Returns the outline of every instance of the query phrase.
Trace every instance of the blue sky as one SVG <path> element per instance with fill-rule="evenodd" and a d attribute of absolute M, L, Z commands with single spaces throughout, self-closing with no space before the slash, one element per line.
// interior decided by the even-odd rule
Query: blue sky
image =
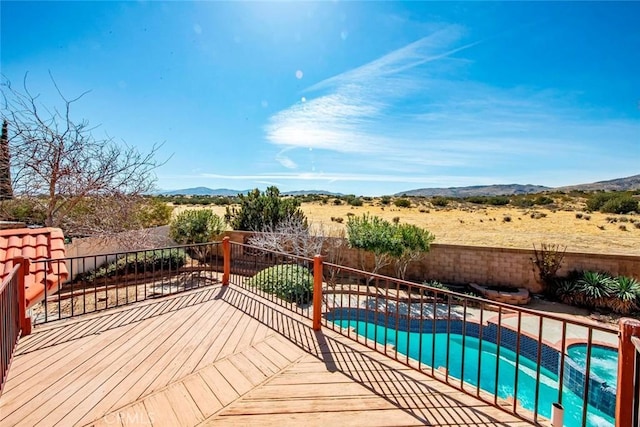
<path fill-rule="evenodd" d="M 69 97 L 90 90 L 76 105 L 72 116 L 100 125 L 95 136 L 111 136 L 146 151 L 155 143 L 164 142 L 158 158 L 170 160 L 157 171 L 159 189 L 177 189 L 197 186 L 244 189 L 277 185 L 282 191 L 316 189 L 363 195 L 389 194 L 415 188 L 517 183 L 561 186 L 640 174 L 640 2 L 467 2 L 160 2 L 1 2 L 1 73 L 16 86 L 28 71 L 29 87 L 51 106 L 54 101 L 48 71 Z"/>

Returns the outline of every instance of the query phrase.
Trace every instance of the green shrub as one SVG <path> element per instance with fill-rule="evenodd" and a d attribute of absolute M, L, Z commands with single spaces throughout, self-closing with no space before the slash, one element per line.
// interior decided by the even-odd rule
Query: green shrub
<path fill-rule="evenodd" d="M 333 204 L 337 206 L 343 204 L 342 200 L 338 198 L 337 198 L 333 200 Z"/>
<path fill-rule="evenodd" d="M 509 197 L 503 196 L 494 196 L 489 198 L 488 197 L 487 203 L 491 205 L 500 206 L 507 205 L 510 201 Z"/>
<path fill-rule="evenodd" d="M 586 202 L 587 208 L 591 211 L 599 211 L 602 206 L 608 201 L 613 198 L 617 196 L 617 193 L 607 192 L 597 192 L 592 195 Z"/>
<path fill-rule="evenodd" d="M 411 207 L 411 202 L 409 199 L 403 198 L 399 198 L 394 201 L 394 205 L 397 207 L 406 208 Z"/>
<path fill-rule="evenodd" d="M 477 204 L 485 204 L 488 202 L 488 198 L 485 196 L 470 196 L 462 199 L 470 203 Z"/>
<path fill-rule="evenodd" d="M 354 196 L 347 199 L 347 203 L 351 206 L 360 207 L 358 206 L 363 206 L 363 202 L 362 199 L 359 198 Z"/>
<path fill-rule="evenodd" d="M 194 244 L 211 242 L 223 232 L 225 228 L 224 223 L 221 218 L 209 209 L 193 209 L 181 212 L 172 222 L 170 226 L 170 237 L 176 242 L 180 244 Z"/>
<path fill-rule="evenodd" d="M 534 204 L 539 205 L 546 205 L 554 203 L 554 201 L 551 197 L 545 196 L 538 196 L 533 202 Z"/>
<path fill-rule="evenodd" d="M 122 256 L 116 260 L 108 263 L 95 270 L 79 276 L 78 279 L 89 281 L 93 281 L 101 278 L 117 276 L 136 273 L 137 274 L 148 272 L 156 272 L 172 270 L 176 270 L 186 264 L 186 254 L 184 250 L 180 249 L 164 249 L 162 250 L 142 251 Z"/>
<path fill-rule="evenodd" d="M 287 301 L 302 304 L 308 303 L 311 299 L 313 291 L 313 285 L 314 279 L 309 270 L 304 267 L 297 265 L 277 265 L 263 270 L 245 281 L 247 285 L 277 296 Z"/>
<path fill-rule="evenodd" d="M 534 200 L 530 198 L 526 197 L 514 197 L 510 202 L 513 206 L 518 207 L 524 208 L 531 207 L 534 205 Z"/>
<path fill-rule="evenodd" d="M 46 212 L 44 207 L 44 203 L 35 198 L 14 198 L 16 199 L 7 200 L 0 202 L 0 220 L 24 222 L 28 225 L 43 225 L 46 217 Z"/>
<path fill-rule="evenodd" d="M 383 205 L 389 205 L 391 202 L 391 196 L 382 196 L 380 200 L 380 203 Z"/>
<path fill-rule="evenodd" d="M 277 187 L 272 186 L 267 188 L 264 193 L 257 189 L 250 192 L 246 195 L 242 194 L 238 195 L 239 208 L 226 207 L 225 219 L 235 230 L 254 231 L 262 231 L 266 229 L 275 229 L 283 220 L 297 219 L 306 224 L 306 218 L 300 207 L 300 201 L 294 198 L 282 198 Z"/>
<path fill-rule="evenodd" d="M 136 211 L 137 220 L 143 228 L 146 228 L 162 226 L 170 223 L 173 208 L 166 203 L 166 201 L 161 198 L 154 197 L 152 198 L 145 198 L 138 208 L 137 213 Z"/>
<path fill-rule="evenodd" d="M 638 212 L 638 201 L 634 199 L 630 196 L 621 196 L 612 198 L 607 201 L 601 206 L 600 211 L 604 213 L 610 213 L 623 214 L 631 212 Z"/>
<path fill-rule="evenodd" d="M 450 200 L 445 197 L 440 196 L 436 196 L 431 199 L 431 202 L 434 206 L 445 207 L 449 204 Z"/>

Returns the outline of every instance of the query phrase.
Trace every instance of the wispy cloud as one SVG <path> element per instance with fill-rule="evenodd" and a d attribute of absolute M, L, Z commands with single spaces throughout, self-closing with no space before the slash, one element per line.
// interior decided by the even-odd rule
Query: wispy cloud
<path fill-rule="evenodd" d="M 344 174 L 356 165 L 364 172 L 356 177 L 376 181 L 376 177 L 395 182 L 433 182 L 430 173 L 439 176 L 467 176 L 465 169 L 474 168 L 481 177 L 497 167 L 523 172 L 538 162 L 540 168 L 578 168 L 584 159 L 603 151 L 602 140 L 613 141 L 621 147 L 628 146 L 640 132 L 639 121 L 606 119 L 565 99 L 572 97 L 547 88 L 515 87 L 495 87 L 483 82 L 468 80 L 459 71 L 469 62 L 459 60 L 467 50 L 477 46 L 477 41 L 465 42 L 465 29 L 456 25 L 441 25 L 430 35 L 361 66 L 312 85 L 303 91 L 307 100 L 296 104 L 273 115 L 264 129 L 267 141 L 287 151 L 286 160 L 279 154 L 275 160 L 288 169 L 294 164 L 304 170 L 300 148 L 318 149 L 315 167 L 319 170 L 335 174 L 345 181 L 354 175 Z M 483 178 L 472 178 L 466 184 L 478 184 Z M 338 154 L 324 161 L 322 154 Z"/>
<path fill-rule="evenodd" d="M 439 176 L 429 175 L 402 176 L 394 174 L 369 174 L 347 173 L 279 173 L 269 174 L 264 174 L 229 175 L 217 174 L 202 174 L 197 176 L 197 178 L 236 181 L 252 181 L 265 184 L 274 185 L 278 182 L 293 181 L 313 181 L 320 184 L 334 182 L 383 182 L 406 183 L 426 183 L 430 185 L 444 185 L 450 183 L 463 185 L 464 181 L 473 178 L 470 176 L 457 176 L 443 175 Z M 495 182 L 496 177 L 492 176 L 486 177 L 472 177 L 480 180 L 484 184 L 490 184 Z M 187 177 L 183 176 L 180 178 L 196 178 L 192 176 Z"/>

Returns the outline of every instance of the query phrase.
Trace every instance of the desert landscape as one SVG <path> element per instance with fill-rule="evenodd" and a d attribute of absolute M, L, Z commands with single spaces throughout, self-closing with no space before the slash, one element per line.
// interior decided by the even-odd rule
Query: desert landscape
<path fill-rule="evenodd" d="M 585 212 L 583 203 L 575 201 L 561 205 L 539 206 L 527 208 L 518 208 L 510 206 L 497 206 L 479 205 L 463 202 L 452 202 L 446 207 L 433 206 L 428 200 L 411 198 L 412 207 L 400 208 L 391 204 L 384 206 L 377 197 L 358 206 L 352 206 L 345 203 L 338 205 L 318 201 L 302 203 L 301 208 L 312 226 L 323 228 L 324 232 L 337 235 L 343 230 L 350 215 L 361 215 L 366 213 L 381 217 L 387 220 L 413 224 L 427 229 L 436 236 L 435 243 L 446 244 L 532 249 L 534 244 L 538 246 L 542 243 L 564 244 L 569 252 L 589 252 L 628 255 L 640 255 L 640 214 L 619 215 L 596 212 Z M 225 206 L 209 206 L 217 215 L 224 216 Z M 192 206 L 175 206 L 174 215 L 185 209 L 199 208 Z"/>

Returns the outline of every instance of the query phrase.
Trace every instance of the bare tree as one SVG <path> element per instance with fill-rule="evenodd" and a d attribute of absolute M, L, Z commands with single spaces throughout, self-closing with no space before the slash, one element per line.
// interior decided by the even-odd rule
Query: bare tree
<path fill-rule="evenodd" d="M 283 219 L 275 225 L 268 224 L 264 226 L 260 233 L 255 234 L 249 239 L 248 243 L 254 246 L 273 251 L 286 253 L 309 258 L 322 253 L 324 242 L 326 238 L 323 228 L 316 227 L 316 233 L 311 234 L 310 228 L 305 221 L 298 217 L 292 216 Z"/>
<path fill-rule="evenodd" d="M 160 145 L 154 145 L 148 153 L 143 153 L 125 143 L 118 143 L 112 137 L 98 138 L 92 133 L 97 129 L 84 120 L 76 121 L 71 114 L 72 108 L 88 91 L 70 99 L 64 95 L 51 75 L 51 81 L 60 100 L 59 106 L 49 107 L 43 105 L 37 94 L 33 94 L 29 89 L 25 75 L 22 90 L 15 89 L 7 79 L 3 77 L 2 86 L 2 119 L 9 123 L 9 143 L 15 195 L 36 197 L 43 204 L 44 216 L 44 225 L 64 227 L 66 231 L 90 234 L 119 231 L 132 227 L 127 225 L 128 212 L 136 198 L 152 189 L 155 179 L 154 170 L 162 164 L 154 160 Z M 78 212 L 84 207 L 109 199 L 112 203 L 111 209 L 99 209 L 99 215 L 87 215 L 83 218 Z M 116 203 L 117 209 L 113 211 L 113 203 Z"/>

